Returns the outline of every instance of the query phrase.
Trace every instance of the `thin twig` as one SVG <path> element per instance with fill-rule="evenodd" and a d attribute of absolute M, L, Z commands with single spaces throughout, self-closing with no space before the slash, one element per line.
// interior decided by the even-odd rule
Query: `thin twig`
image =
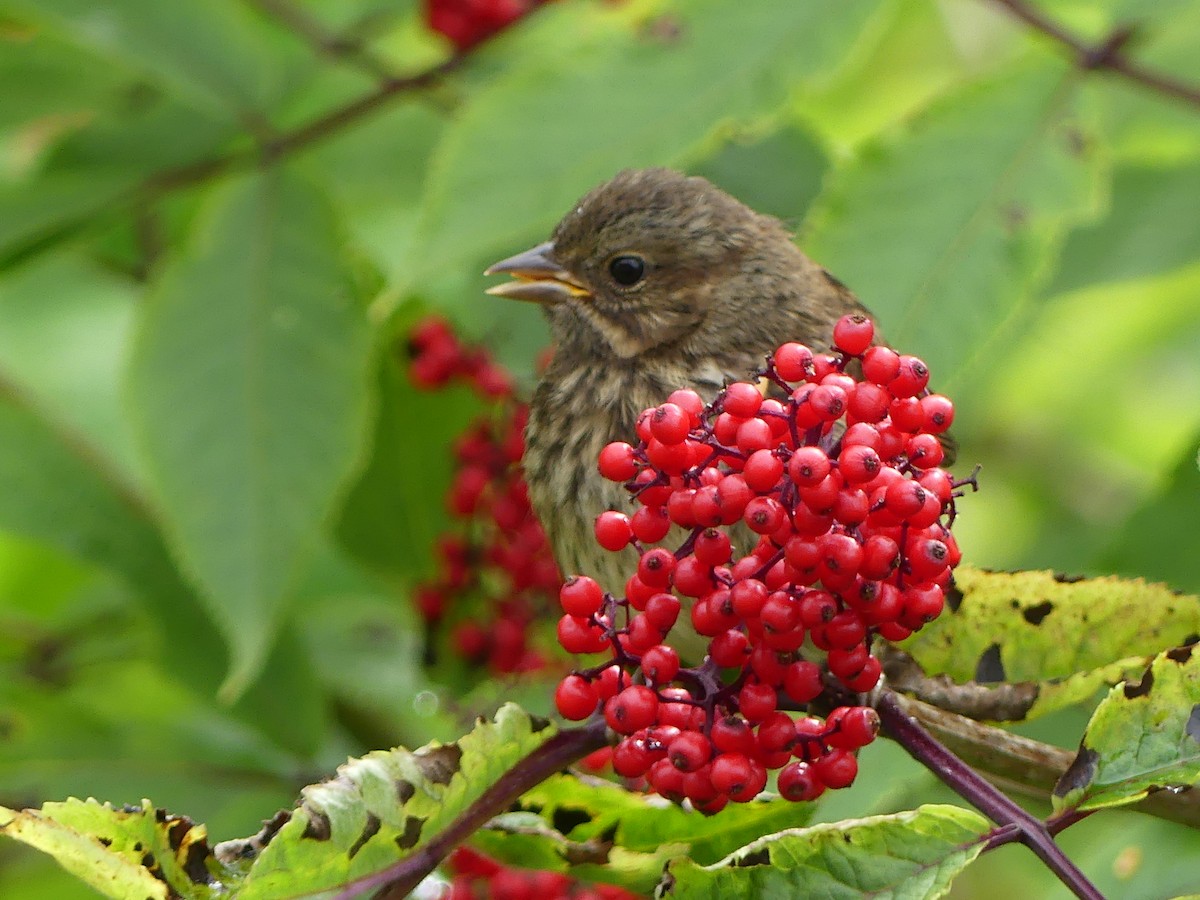
<path fill-rule="evenodd" d="M 990 0 L 993 4 L 1002 8 L 1034 30 L 1052 39 L 1072 51 L 1078 68 L 1090 71 L 1108 71 L 1116 73 L 1131 81 L 1158 93 L 1200 108 L 1200 87 L 1171 77 L 1130 60 L 1123 51 L 1133 34 L 1131 27 L 1122 26 L 1113 30 L 1108 37 L 1096 44 L 1089 43 L 1071 33 L 1022 0 Z"/>
<path fill-rule="evenodd" d="M 202 160 L 159 172 L 149 177 L 134 191 L 139 195 L 155 195 L 199 183 L 238 167 L 261 163 L 270 163 L 296 152 L 377 110 L 397 94 L 431 86 L 459 65 L 464 57 L 454 56 L 418 74 L 387 80 L 355 100 L 334 109 L 290 131 L 246 149 Z"/>
<path fill-rule="evenodd" d="M 938 741 L 905 711 L 902 699 L 893 692 L 885 690 L 874 704 L 882 723 L 890 736 L 957 793 L 1002 827 L 1013 826 L 1020 831 L 1019 840 L 1031 849 L 1059 878 L 1070 890 L 1083 900 L 1104 900 L 1103 896 L 1054 841 L 1045 824 L 1023 809 L 981 777 Z M 1005 831 L 1003 842 L 1014 839 Z"/>

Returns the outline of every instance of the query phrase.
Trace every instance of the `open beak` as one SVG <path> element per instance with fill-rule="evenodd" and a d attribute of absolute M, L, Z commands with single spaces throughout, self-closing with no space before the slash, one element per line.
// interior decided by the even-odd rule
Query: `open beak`
<path fill-rule="evenodd" d="M 535 247 L 496 263 L 485 270 L 485 275 L 507 274 L 513 276 L 513 280 L 488 288 L 486 294 L 546 304 L 555 304 L 571 298 L 584 298 L 592 296 L 590 290 L 556 262 L 553 256 L 554 246 L 552 242 L 545 242 Z"/>

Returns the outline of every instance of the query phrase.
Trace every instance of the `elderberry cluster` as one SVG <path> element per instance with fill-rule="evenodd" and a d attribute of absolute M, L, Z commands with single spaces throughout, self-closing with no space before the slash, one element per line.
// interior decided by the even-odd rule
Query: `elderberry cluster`
<path fill-rule="evenodd" d="M 418 325 L 409 337 L 410 379 L 425 390 L 441 387 L 454 379 L 463 380 L 485 399 L 496 401 L 493 409 L 470 425 L 452 447 L 456 473 L 445 499 L 449 510 L 459 523 L 458 531 L 440 537 L 436 550 L 440 571 L 437 579 L 416 586 L 415 602 L 431 633 L 448 623 L 450 643 L 458 658 L 502 674 L 541 668 L 545 660 L 529 642 L 532 626 L 548 614 L 561 580 L 546 537 L 530 506 L 528 491 L 520 466 L 528 407 L 513 400 L 511 377 L 481 349 L 462 345 L 445 321 L 431 317 Z"/>
<path fill-rule="evenodd" d="M 560 872 L 511 868 L 469 847 L 459 847 L 451 853 L 447 861 L 447 869 L 452 878 L 438 900 L 475 900 L 482 897 L 491 900 L 529 900 L 532 896 L 543 900 L 635 900 L 635 895 L 615 885 L 597 884 L 583 884 Z"/>
<path fill-rule="evenodd" d="M 559 643 L 571 653 L 611 653 L 611 660 L 564 677 L 556 690 L 556 706 L 567 719 L 586 719 L 599 708 L 620 739 L 613 751 L 614 770 L 626 777 L 645 776 L 654 791 L 707 812 L 756 796 L 777 768 L 779 793 L 792 800 L 809 800 L 855 780 L 857 750 L 875 738 L 879 719 L 869 706 L 838 706 L 824 718 L 792 715 L 784 709 L 803 710 L 825 692 L 825 670 L 853 693 L 869 692 L 878 683 L 882 667 L 870 648 L 875 635 L 898 642 L 938 616 L 960 551 L 950 530 L 962 486 L 943 467 L 942 435 L 954 419 L 951 401 L 926 389 L 930 374 L 922 360 L 873 344 L 874 326 L 862 316 L 845 316 L 834 326 L 834 352 L 818 354 L 798 343 L 783 344 L 770 356 L 758 382 L 733 382 L 708 407 L 694 391 L 680 390 L 638 419 L 638 446 L 616 441 L 603 449 L 598 464 L 603 477 L 625 484 L 639 505 L 632 515 L 609 510 L 596 519 L 595 538 L 614 553 L 633 545 L 640 558 L 621 599 L 608 595 L 587 575 L 570 578 L 560 589 Z M 680 598 L 691 598 L 690 627 L 708 641 L 705 661 L 689 669 L 669 638 L 684 608 Z M 675 551 L 652 545 L 667 538 L 673 526 L 687 534 Z"/>
<path fill-rule="evenodd" d="M 459 52 L 465 52 L 489 37 L 509 26 L 546 0 L 425 0 L 425 18 L 430 28 L 448 38 Z"/>

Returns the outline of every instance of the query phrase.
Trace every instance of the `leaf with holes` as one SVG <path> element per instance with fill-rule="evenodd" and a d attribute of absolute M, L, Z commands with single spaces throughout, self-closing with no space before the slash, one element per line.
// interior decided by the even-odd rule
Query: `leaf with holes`
<path fill-rule="evenodd" d="M 968 682 L 1021 684 L 1025 695 L 1012 718 L 1032 718 L 1092 697 L 1098 688 L 1115 683 L 1144 668 L 1150 657 L 1166 648 L 1186 644 L 1200 635 L 1200 599 L 1140 580 L 1111 577 L 1072 580 L 1048 571 L 994 572 L 963 566 L 955 574 L 959 598 L 943 615 L 901 645 L 929 675 L 943 675 L 960 684 Z"/>
<path fill-rule="evenodd" d="M 664 876 L 665 896 L 675 898 L 803 896 L 842 900 L 857 898 L 936 898 L 945 895 L 953 878 L 981 852 L 991 826 L 981 815 L 958 807 L 927 805 L 913 811 L 789 830 L 759 838 L 710 867 L 685 859 L 672 862 Z"/>
<path fill-rule="evenodd" d="M 341 766 L 335 778 L 303 789 L 301 806 L 272 835 L 249 869 L 237 895 L 240 900 L 259 900 L 298 893 L 310 894 L 335 889 L 376 874 L 430 843 L 522 758 L 555 736 L 555 728 L 510 704 L 501 708 L 492 722 L 482 721 L 468 734 L 452 744 L 433 743 L 413 752 L 403 748 L 374 752 Z M 217 856 L 230 860 L 245 857 L 254 839 L 218 845 Z"/>
<path fill-rule="evenodd" d="M 47 803 L 39 810 L 13 811 L 0 807 L 0 832 L 53 856 L 63 867 L 100 892 L 114 898 L 140 897 L 165 899 L 169 897 L 207 898 L 219 895 L 211 883 L 215 880 L 207 865 L 210 855 L 204 826 L 154 808 L 146 801 L 142 807 L 117 808 L 91 800 Z"/>
<path fill-rule="evenodd" d="M 1189 646 L 1158 655 L 1139 681 L 1130 681 L 1114 687 L 1092 716 L 1074 762 L 1056 785 L 1052 798 L 1056 809 L 1094 809 L 1131 803 L 1158 789 L 1175 790 L 1200 784 L 1200 657 Z"/>

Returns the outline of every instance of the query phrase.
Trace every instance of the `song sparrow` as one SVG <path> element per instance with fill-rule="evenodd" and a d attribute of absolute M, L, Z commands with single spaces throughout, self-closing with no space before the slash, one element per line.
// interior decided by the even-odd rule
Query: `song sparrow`
<path fill-rule="evenodd" d="M 638 558 L 631 549 L 615 555 L 598 547 L 591 533 L 596 514 L 608 509 L 630 510 L 630 499 L 621 486 L 601 479 L 597 471 L 598 452 L 611 440 L 635 441 L 635 419 L 644 408 L 662 403 L 675 388 L 690 387 L 709 400 L 728 381 L 746 377 L 777 346 L 789 339 L 827 348 L 834 323 L 842 314 L 867 311 L 844 285 L 799 250 L 779 220 L 754 211 L 703 179 L 656 168 L 625 171 L 585 195 L 556 227 L 550 241 L 490 266 L 486 274 L 509 274 L 515 279 L 491 288 L 489 294 L 537 302 L 547 315 L 556 345 L 555 355 L 536 388 L 526 435 L 525 471 L 533 505 L 545 528 L 563 574 L 589 574 L 610 591 L 620 593 Z"/>

